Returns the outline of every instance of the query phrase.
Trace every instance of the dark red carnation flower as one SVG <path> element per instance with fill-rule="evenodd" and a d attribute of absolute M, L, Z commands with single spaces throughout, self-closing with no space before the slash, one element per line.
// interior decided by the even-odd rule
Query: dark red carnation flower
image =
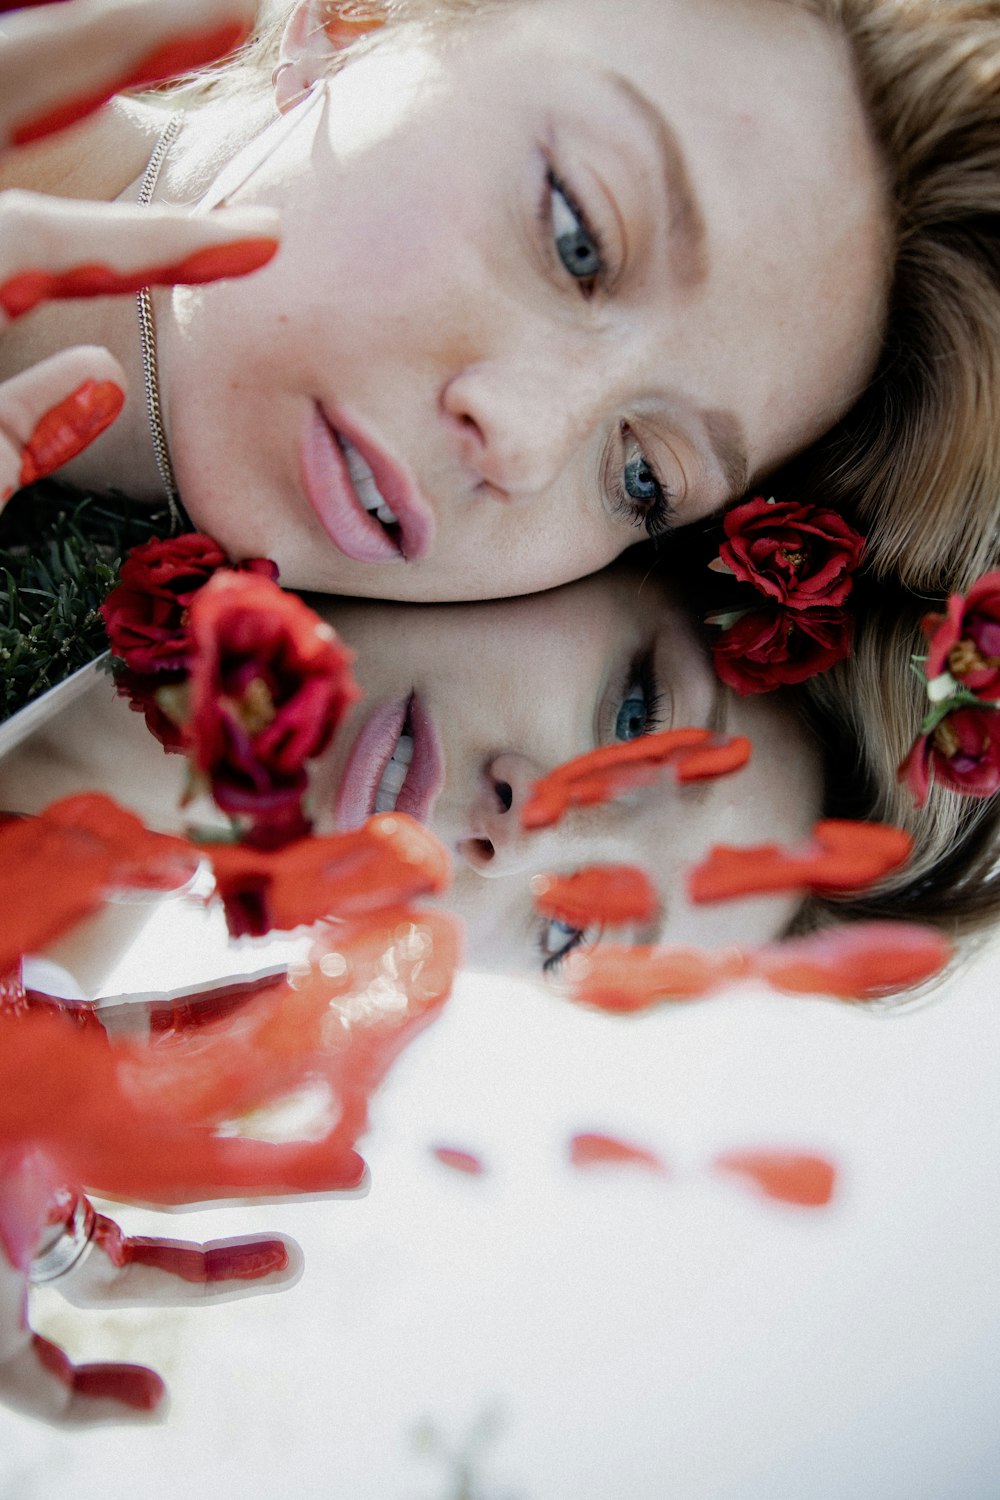
<path fill-rule="evenodd" d="M 190 670 L 190 715 L 186 727 L 189 751 L 197 767 L 208 779 L 217 805 L 229 815 L 250 817 L 265 843 L 274 843 L 265 830 L 294 838 L 307 830 L 299 807 L 307 784 L 306 763 L 326 747 L 340 718 L 359 694 L 349 670 L 353 657 L 324 622 L 296 596 L 283 592 L 271 579 L 226 571 L 218 573 L 198 594 L 189 611 L 193 652 Z"/>
<path fill-rule="evenodd" d="M 919 808 L 926 803 L 932 780 L 959 793 L 979 797 L 990 796 L 1000 788 L 1000 710 L 967 706 L 954 709 L 931 732 L 920 737 L 899 769 L 899 778 L 908 784 Z"/>
<path fill-rule="evenodd" d="M 718 677 L 742 696 L 799 683 L 851 655 L 854 622 L 846 611 L 835 609 L 819 609 L 798 611 L 761 609 L 746 613 L 724 631 L 713 648 L 713 664 Z"/>
<path fill-rule="evenodd" d="M 841 605 L 852 589 L 854 572 L 860 564 L 865 540 L 835 511 L 797 502 L 768 500 L 758 496 L 729 510 L 723 518 L 726 540 L 720 548 L 720 557 L 735 576 L 792 611 Z"/>
<path fill-rule="evenodd" d="M 154 539 L 131 550 L 121 568 L 120 581 L 100 608 L 113 654 L 124 662 L 129 670 L 143 676 L 165 672 L 181 672 L 187 669 L 190 651 L 186 616 L 195 595 L 219 569 L 233 566 L 218 544 L 209 536 L 194 532 L 167 539 Z M 238 565 L 239 569 L 276 580 L 278 567 L 268 559 L 250 559 Z"/>
<path fill-rule="evenodd" d="M 977 580 L 964 597 L 956 594 L 949 599 L 946 614 L 927 615 L 923 626 L 930 642 L 925 672 L 929 681 L 947 672 L 968 691 L 985 700 L 1000 700 L 1000 571 L 994 571 Z"/>

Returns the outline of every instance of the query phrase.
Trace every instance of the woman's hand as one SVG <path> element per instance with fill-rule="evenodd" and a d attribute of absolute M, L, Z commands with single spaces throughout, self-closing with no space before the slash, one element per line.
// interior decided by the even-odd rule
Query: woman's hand
<path fill-rule="evenodd" d="M 266 263 L 277 249 L 278 217 L 267 210 L 224 210 L 195 218 L 182 208 L 133 206 L 61 199 L 42 193 L 12 191 L 0 194 L 0 331 L 44 300 L 134 292 L 143 286 L 205 281 L 245 274 Z M 64 0 L 4 14 L 0 22 L 0 145 L 17 148 L 80 119 L 122 87 L 136 87 L 209 62 L 238 44 L 250 29 L 256 6 L 246 0 Z M 0 507 L 18 489 L 64 465 L 114 422 L 125 400 L 125 372 L 107 349 L 80 345 L 54 355 L 0 385 Z"/>
<path fill-rule="evenodd" d="M 31 1330 L 28 1320 L 29 1267 L 26 1254 L 19 1254 L 16 1225 L 25 1205 L 17 1199 L 25 1190 L 29 1198 L 37 1180 L 37 1162 L 29 1151 L 14 1170 L 8 1161 L 0 1188 L 0 1401 L 19 1412 L 62 1427 L 149 1420 L 162 1410 L 165 1387 L 159 1376 L 145 1366 L 114 1363 L 74 1364 L 60 1347 Z M 126 1237 L 112 1219 L 91 1212 L 88 1224 L 89 1240 L 77 1262 L 58 1279 L 58 1289 L 74 1306 L 85 1309 L 136 1306 L 191 1306 L 281 1290 L 297 1282 L 302 1270 L 302 1254 L 295 1242 L 283 1236 L 221 1240 L 203 1245 L 158 1238 Z"/>

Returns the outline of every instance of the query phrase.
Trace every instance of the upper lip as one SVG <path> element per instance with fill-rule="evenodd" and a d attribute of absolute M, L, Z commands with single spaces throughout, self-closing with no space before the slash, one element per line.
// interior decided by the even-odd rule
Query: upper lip
<path fill-rule="evenodd" d="M 433 512 L 406 471 L 363 430 L 341 411 L 316 402 L 303 437 L 302 467 L 305 490 L 320 520 L 338 549 L 359 562 L 384 562 L 421 559 L 431 551 L 435 529 Z M 397 518 L 400 534 L 398 545 L 376 518 L 365 510 L 352 481 L 343 448 L 344 439 L 355 448 L 368 467 L 381 496 Z"/>

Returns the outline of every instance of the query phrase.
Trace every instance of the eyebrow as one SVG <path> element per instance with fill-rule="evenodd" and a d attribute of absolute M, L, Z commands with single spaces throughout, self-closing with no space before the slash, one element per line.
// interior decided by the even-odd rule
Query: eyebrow
<path fill-rule="evenodd" d="M 705 223 L 689 177 L 683 153 L 675 132 L 647 95 L 630 80 L 614 70 L 602 70 L 602 76 L 623 102 L 640 118 L 655 144 L 660 161 L 669 215 L 669 235 L 673 267 L 677 280 L 687 289 L 704 281 L 708 272 L 708 262 Z"/>
<path fill-rule="evenodd" d="M 671 258 L 676 279 L 686 289 L 702 283 L 708 275 L 707 235 L 704 220 L 689 176 L 680 144 L 673 129 L 647 95 L 625 76 L 613 70 L 602 70 L 602 76 L 619 97 L 641 120 L 655 144 L 660 161 L 668 209 Z M 706 410 L 699 413 L 707 431 L 714 455 L 725 476 L 729 497 L 736 498 L 744 494 L 749 484 L 750 469 L 742 427 L 732 412 L 722 410 Z"/>
<path fill-rule="evenodd" d="M 704 410 L 700 414 L 705 426 L 714 455 L 722 470 L 727 482 L 728 498 L 738 498 L 746 493 L 750 480 L 750 469 L 745 440 L 741 424 L 732 412 L 725 410 Z"/>

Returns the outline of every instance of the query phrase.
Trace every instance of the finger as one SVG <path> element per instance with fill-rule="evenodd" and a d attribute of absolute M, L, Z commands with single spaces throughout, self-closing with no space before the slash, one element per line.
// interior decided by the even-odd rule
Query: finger
<path fill-rule="evenodd" d="M 12 191 L 0 195 L 0 327 L 46 300 L 129 293 L 145 286 L 204 282 L 246 274 L 266 264 L 278 249 L 279 217 L 274 211 L 265 209 L 228 209 L 198 217 L 179 207 L 154 208 L 64 200 L 41 194 Z"/>
<path fill-rule="evenodd" d="M 208 65 L 237 48 L 250 34 L 257 9 L 252 0 L 106 0 L 101 4 L 32 7 L 5 21 L 0 59 L 0 145 L 24 145 L 83 119 L 119 91 L 144 87 Z"/>
<path fill-rule="evenodd" d="M 55 471 L 94 441 L 115 419 L 124 405 L 124 371 L 108 351 L 98 347 L 81 347 L 63 351 L 0 385 L 0 508 L 15 491 Z"/>
<path fill-rule="evenodd" d="M 25 1328 L 17 1352 L 0 1363 L 0 1401 L 18 1411 L 57 1426 L 73 1427 L 128 1422 L 148 1422 L 162 1417 L 166 1389 L 160 1377 L 146 1367 L 122 1364 L 74 1364 L 58 1346 Z"/>
<path fill-rule="evenodd" d="M 60 1281 L 60 1289 L 68 1301 L 81 1308 L 130 1305 L 191 1306 L 208 1302 L 217 1303 L 289 1288 L 300 1279 L 305 1262 L 300 1248 L 292 1238 L 280 1235 L 267 1238 L 239 1237 L 208 1242 L 204 1244 L 140 1236 L 127 1237 L 113 1220 L 97 1214 L 92 1252 Z"/>

